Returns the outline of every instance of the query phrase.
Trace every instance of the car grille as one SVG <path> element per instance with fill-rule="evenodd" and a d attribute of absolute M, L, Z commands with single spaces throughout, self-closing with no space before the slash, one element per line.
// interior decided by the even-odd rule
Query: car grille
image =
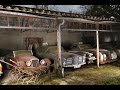
<path fill-rule="evenodd" d="M 33 67 L 37 67 L 39 63 L 39 61 L 37 60 L 32 60 L 32 65 Z"/>
<path fill-rule="evenodd" d="M 66 65 L 72 65 L 73 63 L 73 58 L 67 58 L 66 61 Z"/>

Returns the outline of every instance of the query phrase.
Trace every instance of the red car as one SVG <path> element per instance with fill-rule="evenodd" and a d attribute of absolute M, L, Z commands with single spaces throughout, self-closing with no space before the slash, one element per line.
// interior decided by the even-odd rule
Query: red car
<path fill-rule="evenodd" d="M 2 69 L 2 64 L 0 62 L 0 76 L 3 74 Z"/>
<path fill-rule="evenodd" d="M 14 51 L 8 55 L 7 56 L 5 61 L 6 61 L 13 65 L 17 65 L 21 67 L 35 67 L 39 65 L 39 59 L 37 57 L 33 56 L 33 54 L 31 50 L 17 50 L 19 51 Z M 6 66 L 10 69 L 14 67 L 8 66 Z"/>

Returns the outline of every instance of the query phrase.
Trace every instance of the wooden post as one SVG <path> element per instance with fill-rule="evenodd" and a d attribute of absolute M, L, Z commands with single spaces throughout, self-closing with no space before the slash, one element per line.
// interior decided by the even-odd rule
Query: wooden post
<path fill-rule="evenodd" d="M 99 35 L 98 31 L 96 31 L 96 35 L 97 47 L 97 65 L 99 68 Z"/>

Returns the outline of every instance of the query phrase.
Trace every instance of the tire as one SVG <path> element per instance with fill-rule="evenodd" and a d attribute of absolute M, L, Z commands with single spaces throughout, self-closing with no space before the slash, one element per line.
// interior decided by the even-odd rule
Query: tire
<path fill-rule="evenodd" d="M 64 77 L 64 68 L 61 69 L 61 75 L 63 79 Z"/>
<path fill-rule="evenodd" d="M 101 62 L 105 61 L 104 60 L 103 55 L 100 51 L 99 56 L 100 63 Z"/>
<path fill-rule="evenodd" d="M 64 78 L 64 68 L 59 68 L 58 71 L 58 75 L 62 78 Z"/>
<path fill-rule="evenodd" d="M 107 55 L 105 54 L 103 54 L 104 61 L 107 61 Z"/>
<path fill-rule="evenodd" d="M 107 59 L 107 58 L 106 54 L 104 54 L 100 52 L 99 55 L 100 64 L 105 64 Z"/>

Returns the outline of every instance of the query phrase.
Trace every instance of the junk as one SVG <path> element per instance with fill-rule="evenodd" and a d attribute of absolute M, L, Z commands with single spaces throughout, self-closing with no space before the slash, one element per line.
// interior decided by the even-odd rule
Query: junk
<path fill-rule="evenodd" d="M 9 59 L 9 61 L 7 60 L 9 62 L 5 62 L 9 65 L 13 67 L 10 69 L 14 69 L 15 67 L 24 68 L 29 68 L 27 67 L 32 68 L 36 68 L 40 66 L 41 66 L 40 60 L 36 57 L 34 56 L 32 56 L 32 54 L 31 50 L 20 50 L 16 51 L 13 51 L 13 55 L 10 55 L 8 59 Z M 47 59 L 45 57 L 44 61 L 45 59 L 45 63 L 48 63 L 46 65 L 42 65 L 42 66 L 46 66 L 51 64 L 49 60 Z M 49 61 L 49 64 L 48 62 Z"/>
<path fill-rule="evenodd" d="M 15 76 L 11 78 L 12 81 L 16 80 L 18 82 L 19 81 L 23 81 L 23 83 L 25 78 L 29 79 L 25 82 L 33 81 L 34 83 L 37 79 L 38 81 L 39 76 L 43 74 L 46 74 L 50 69 L 50 65 L 51 67 L 50 63 L 51 64 L 49 60 L 50 59 L 43 59 L 46 61 L 43 63 L 48 63 L 43 65 L 42 65 L 38 62 L 37 63 L 39 64 L 36 65 L 36 62 L 32 62 L 35 61 L 36 61 L 38 60 L 35 60 L 31 61 L 33 60 L 27 60 L 27 65 L 24 61 L 26 60 L 21 60 L 21 58 L 18 58 L 20 59 L 15 61 L 11 59 L 10 58 L 10 62 L 5 62 L 4 60 L 0 60 L 2 62 L 13 67 L 10 71 L 11 73 L 7 75 L 11 76 L 10 75 L 12 72 L 13 76 Z M 15 64 L 13 64 L 9 63 L 11 62 Z M 29 61 L 31 62 L 28 62 Z"/>

